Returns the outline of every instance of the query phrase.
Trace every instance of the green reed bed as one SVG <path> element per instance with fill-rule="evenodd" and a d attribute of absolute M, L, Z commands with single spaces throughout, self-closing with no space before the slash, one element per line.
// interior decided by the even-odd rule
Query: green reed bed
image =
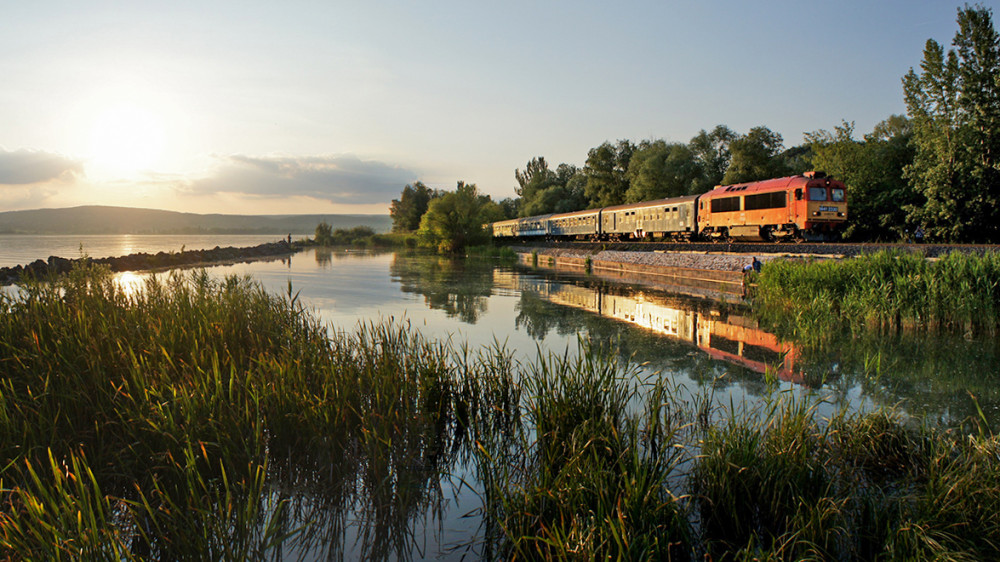
<path fill-rule="evenodd" d="M 483 535 L 475 552 L 497 559 L 798 559 L 987 559 L 1000 557 L 1000 441 L 983 426 L 973 434 L 907 427 L 892 411 L 819 419 L 814 406 L 777 393 L 756 407 L 720 407 L 655 378 L 639 380 L 634 369 L 608 353 L 584 346 L 575 354 L 545 356 L 521 366 L 499 344 L 478 350 L 425 340 L 400 322 L 363 323 L 350 332 L 328 330 L 300 305 L 295 294 L 271 295 L 247 279 L 211 280 L 205 273 L 150 279 L 140 291 L 125 292 L 104 271 L 83 269 L 51 284 L 32 284 L 0 303 L 0 558 L 26 560 L 277 559 L 309 553 L 312 558 L 405 559 L 421 551 L 414 525 L 444 508 L 443 482 L 451 471 L 476 475 L 467 483 L 483 495 Z M 357 543 L 344 545 L 351 524 L 357 524 Z"/>
<path fill-rule="evenodd" d="M 364 324 L 352 333 L 331 334 L 300 306 L 295 295 L 273 296 L 246 279 L 211 280 L 203 273 L 149 280 L 140 291 L 130 293 L 117 286 L 106 271 L 85 268 L 50 284 L 28 284 L 18 295 L 0 300 L 0 553 L 14 559 L 245 559 L 281 551 L 281 543 L 294 534 L 300 550 L 337 548 L 349 509 L 379 536 L 359 541 L 360 554 L 383 558 L 385 548 L 408 552 L 410 547 L 383 539 L 382 535 L 405 538 L 416 513 L 422 515 L 437 500 L 440 477 L 453 466 L 466 438 L 457 428 L 493 423 L 492 408 L 478 415 L 479 399 L 503 395 L 508 361 L 503 355 L 466 360 L 472 365 L 456 369 L 449 346 L 426 341 L 399 323 Z M 489 368 L 489 382 L 481 381 L 483 368 Z"/>
<path fill-rule="evenodd" d="M 837 326 L 892 328 L 909 327 L 995 334 L 1000 326 L 1000 253 L 988 253 L 983 255 L 955 252 L 935 260 L 925 259 L 922 255 L 895 251 L 884 251 L 849 259 L 799 262 L 773 260 L 757 278 L 758 285 L 753 296 L 755 305 L 768 322 L 789 332 L 815 338 Z"/>
<path fill-rule="evenodd" d="M 928 559 L 969 560 L 996 559 L 1000 551 L 1000 438 L 987 434 L 967 435 L 923 428 L 907 428 L 891 410 L 819 419 L 815 407 L 787 395 L 775 395 L 754 409 L 729 408 L 721 423 L 712 424 L 660 384 L 647 390 L 652 397 L 643 408 L 621 415 L 625 379 L 618 378 L 609 389 L 600 385 L 604 378 L 577 361 L 540 374 L 548 386 L 565 386 L 567 390 L 578 383 L 611 391 L 602 397 L 583 391 L 592 399 L 569 403 L 537 386 L 527 396 L 522 417 L 545 429 L 524 432 L 512 447 L 511 442 L 485 445 L 480 456 L 481 472 L 486 475 L 487 521 L 494 557 L 501 559 L 756 560 L 921 560 Z"/>

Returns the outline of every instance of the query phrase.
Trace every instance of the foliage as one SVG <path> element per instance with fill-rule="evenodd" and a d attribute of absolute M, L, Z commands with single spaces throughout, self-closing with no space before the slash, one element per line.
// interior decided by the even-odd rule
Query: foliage
<path fill-rule="evenodd" d="M 390 215 L 393 221 L 392 232 L 405 232 L 414 231 L 419 228 L 421 218 L 426 213 L 430 201 L 439 195 L 437 191 L 429 188 L 418 180 L 412 186 L 408 184 L 404 187 L 399 200 L 393 199 L 390 206 Z"/>
<path fill-rule="evenodd" d="M 991 10 L 978 6 L 958 9 L 958 29 L 953 41 L 954 48 L 945 53 L 943 47 L 931 38 L 927 41 L 919 75 L 912 68 L 903 79 L 905 102 L 913 126 L 914 162 L 906 168 L 906 176 L 925 201 L 907 207 L 910 223 L 924 225 L 928 236 L 933 239 L 959 241 L 996 240 L 1000 231 L 1000 85 L 996 79 L 1000 74 L 1000 38 L 993 24 Z"/>
<path fill-rule="evenodd" d="M 1000 553 L 1000 438 L 984 429 L 971 433 L 909 427 L 893 409 L 819 419 L 816 408 L 786 395 L 772 395 L 758 407 L 723 409 L 707 396 L 636 377 L 630 365 L 584 344 L 576 354 L 541 356 L 523 366 L 501 349 L 468 350 L 425 340 L 409 324 L 362 323 L 352 332 L 326 329 L 290 292 L 274 296 L 246 278 L 210 279 L 206 272 L 149 279 L 140 291 L 125 290 L 103 269 L 79 268 L 52 285 L 30 284 L 0 298 L 0 558 L 15 560 L 231 560 L 279 558 L 294 553 L 325 559 L 407 559 L 424 546 L 414 528 L 443 510 L 442 478 L 459 470 L 483 488 L 483 557 L 493 559 L 997 559 Z"/>
<path fill-rule="evenodd" d="M 706 192 L 721 184 L 731 159 L 730 144 L 739 137 L 735 132 L 726 126 L 719 124 L 710 132 L 702 130 L 690 140 L 688 147 L 692 152 L 701 170 L 701 176 L 693 181 L 688 193 L 694 194 Z"/>
<path fill-rule="evenodd" d="M 585 208 L 584 185 L 585 179 L 582 172 L 574 166 L 566 164 L 560 164 L 556 171 L 550 170 L 544 157 L 537 157 L 528 162 L 524 170 L 515 170 L 515 177 L 519 185 L 517 192 L 522 198 L 518 211 L 521 216 L 532 216 L 557 212 L 567 212 Z"/>
<path fill-rule="evenodd" d="M 619 140 L 616 145 L 606 142 L 589 151 L 584 170 L 586 181 L 584 190 L 590 208 L 597 208 L 620 204 L 624 202 L 629 185 L 628 175 L 629 163 L 636 148 L 629 140 Z"/>
<path fill-rule="evenodd" d="M 452 466 L 463 437 L 454 430 L 458 410 L 468 423 L 478 412 L 466 398 L 460 407 L 454 398 L 474 395 L 467 386 L 453 384 L 446 348 L 423 341 L 406 325 L 362 325 L 356 333 L 330 332 L 301 307 L 296 295 L 273 296 L 245 278 L 210 279 L 204 272 L 161 279 L 151 277 L 139 291 L 126 291 L 102 269 L 78 269 L 54 285 L 29 284 L 15 295 L 0 297 L 0 473 L 5 497 L 0 509 L 0 557 L 5 559 L 224 560 L 265 559 L 280 553 L 283 544 L 335 558 L 343 518 L 354 502 L 362 527 L 385 529 L 388 536 L 358 537 L 359 558 L 385 558 L 410 552 L 402 538 L 411 521 L 431 509 L 441 474 Z"/>
<path fill-rule="evenodd" d="M 635 150 L 630 161 L 628 171 L 629 186 L 625 196 L 625 203 L 639 202 L 671 197 L 676 197 L 689 194 L 696 181 L 702 174 L 694 154 L 687 145 L 676 143 L 669 144 L 662 140 L 655 141 L 643 141 Z"/>
<path fill-rule="evenodd" d="M 317 244 L 324 245 L 329 245 L 332 238 L 332 227 L 325 221 L 324 221 L 317 225 L 314 235 L 314 240 Z"/>
<path fill-rule="evenodd" d="M 785 333 L 794 332 L 805 338 L 820 339 L 829 337 L 845 326 L 860 330 L 866 327 L 898 329 L 904 327 L 995 334 L 1000 325 L 1000 253 L 980 255 L 955 252 L 935 261 L 929 261 L 921 255 L 892 251 L 884 251 L 845 260 L 824 260 L 799 263 L 788 261 L 773 261 L 760 273 L 754 299 L 756 307 L 767 324 L 774 326 L 793 323 L 792 327 L 779 329 Z"/>
<path fill-rule="evenodd" d="M 480 195 L 475 185 L 459 181 L 455 192 L 448 192 L 432 200 L 427 211 L 421 221 L 419 234 L 425 245 L 432 247 L 443 253 L 454 253 L 462 251 L 466 246 L 483 244 L 490 239 L 490 233 L 484 225 L 503 218 L 502 209 L 487 195 Z"/>
<path fill-rule="evenodd" d="M 781 135 L 763 126 L 758 126 L 751 129 L 747 134 L 739 136 L 729 144 L 731 160 L 722 181 L 723 184 L 731 184 L 756 181 L 787 175 L 787 170 L 782 159 L 778 158 L 783 149 L 783 140 Z"/>
<path fill-rule="evenodd" d="M 349 229 L 339 229 L 333 230 L 331 226 L 324 221 L 317 226 L 314 241 L 317 245 L 326 246 L 355 245 L 366 245 L 372 243 L 378 236 L 371 227 L 364 226 L 360 226 Z M 391 237 L 383 237 L 382 240 L 389 240 Z"/>
<path fill-rule="evenodd" d="M 822 170 L 844 182 L 848 189 L 850 219 L 844 237 L 865 240 L 894 240 L 904 237 L 907 215 L 903 207 L 916 204 L 918 196 L 904 178 L 904 169 L 913 159 L 913 150 L 910 143 L 912 134 L 909 120 L 905 116 L 894 115 L 880 123 L 860 141 L 853 138 L 854 124 L 845 122 L 831 131 L 821 130 L 806 134 L 806 139 L 814 151 L 811 160 L 813 169 Z"/>

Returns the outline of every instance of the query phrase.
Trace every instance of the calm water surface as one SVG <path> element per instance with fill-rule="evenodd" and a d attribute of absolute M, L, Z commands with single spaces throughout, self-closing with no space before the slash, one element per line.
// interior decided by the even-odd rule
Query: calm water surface
<path fill-rule="evenodd" d="M 81 253 L 93 258 L 116 257 L 137 253 L 177 252 L 183 249 L 192 250 L 211 249 L 217 246 L 247 247 L 281 240 L 282 236 L 272 235 L 0 235 L 0 267 L 10 267 L 28 264 L 38 259 L 46 260 L 50 255 L 70 259 L 80 258 Z"/>
<path fill-rule="evenodd" d="M 853 336 L 822 351 L 777 339 L 737 307 L 674 295 L 646 287 L 614 283 L 589 276 L 418 255 L 337 250 L 308 250 L 287 259 L 211 267 L 212 276 L 251 275 L 273 292 L 286 293 L 289 286 L 331 329 L 352 331 L 360 322 L 388 320 L 407 323 L 427 337 L 478 346 L 503 346 L 527 363 L 543 352 L 574 353 L 581 337 L 640 363 L 642 374 L 665 376 L 692 393 L 710 390 L 721 404 L 758 401 L 773 388 L 821 402 L 820 412 L 831 413 L 843 406 L 853 410 L 896 404 L 915 421 L 954 425 L 979 414 L 977 403 L 995 430 L 1000 428 L 1000 358 L 995 341 L 907 334 Z M 477 543 L 480 501 L 473 469 L 459 464 L 450 475 L 431 477 L 428 484 L 440 500 L 425 514 L 412 516 L 402 542 L 396 537 L 391 548 L 372 544 L 371 521 L 363 516 L 363 506 L 354 505 L 344 527 L 332 526 L 327 537 L 303 544 L 291 544 L 285 553 L 293 558 L 318 560 L 341 554 L 349 559 L 384 552 L 376 558 L 453 559 L 478 558 Z M 271 240 L 267 237 L 221 242 L 217 236 L 205 245 L 250 245 Z M 144 275 L 125 273 L 120 278 L 125 284 L 139 281 Z M 299 498 L 303 513 L 310 513 L 311 498 Z"/>

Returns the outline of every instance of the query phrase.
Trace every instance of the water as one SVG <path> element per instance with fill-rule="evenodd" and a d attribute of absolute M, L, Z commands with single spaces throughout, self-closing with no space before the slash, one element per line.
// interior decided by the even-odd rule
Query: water
<path fill-rule="evenodd" d="M 117 257 L 142 252 L 154 254 L 160 252 L 177 252 L 183 249 L 190 250 L 211 249 L 217 246 L 247 247 L 282 240 L 281 236 L 271 235 L 0 235 L 0 267 L 10 267 L 28 264 L 38 259 L 46 260 L 50 255 L 74 260 L 84 254 L 92 258 Z"/>
<path fill-rule="evenodd" d="M 873 335 L 857 334 L 823 350 L 780 340 L 762 328 L 740 307 L 670 294 L 646 287 L 613 283 L 590 276 L 538 270 L 519 266 L 497 266 L 489 262 L 390 253 L 313 249 L 282 259 L 210 267 L 207 271 L 214 276 L 251 275 L 273 292 L 286 293 L 289 288 L 333 330 L 353 330 L 359 322 L 385 320 L 407 323 L 429 338 L 446 339 L 473 347 L 501 345 L 525 363 L 534 360 L 540 352 L 574 353 L 581 337 L 639 363 L 643 375 L 665 376 L 692 393 L 711 388 L 720 404 L 759 400 L 774 389 L 823 402 L 820 411 L 828 415 L 841 407 L 856 410 L 885 405 L 899 406 L 914 421 L 956 426 L 982 412 L 994 429 L 1000 428 L 1000 355 L 995 341 L 913 334 Z M 286 555 L 321 560 L 341 551 L 349 558 L 389 548 L 384 558 L 475 559 L 480 519 L 475 515 L 481 504 L 472 468 L 459 463 L 450 475 L 429 475 L 423 482 L 440 499 L 429 512 L 407 519 L 403 551 L 372 543 L 364 509 L 355 504 L 346 513 L 342 528 L 337 522 L 312 542 L 289 544 Z M 251 245 L 271 240 L 267 237 L 83 237 L 110 255 L 128 253 L 124 241 L 179 246 Z M 35 237 L 35 246 L 23 239 L 21 252 L 36 252 L 24 264 L 53 248 L 50 237 Z M 302 513 L 317 514 L 310 497 L 299 497 L 292 502 Z M 119 277 L 125 284 L 142 278 L 144 274 L 124 273 Z M 155 251 L 140 245 L 130 251 Z"/>

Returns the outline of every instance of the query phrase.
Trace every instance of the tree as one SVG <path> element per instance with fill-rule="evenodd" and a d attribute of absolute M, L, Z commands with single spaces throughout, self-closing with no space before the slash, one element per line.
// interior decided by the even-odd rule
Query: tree
<path fill-rule="evenodd" d="M 463 250 L 466 246 L 486 243 L 489 239 L 489 231 L 483 227 L 486 223 L 501 219 L 504 211 L 486 195 L 480 195 L 475 185 L 459 181 L 455 192 L 447 192 L 432 200 L 420 223 L 419 234 L 424 243 L 435 248 L 441 253 L 454 253 Z"/>
<path fill-rule="evenodd" d="M 625 196 L 625 202 L 629 203 L 645 201 L 669 197 L 675 197 L 689 194 L 696 180 L 703 174 L 693 152 L 687 145 L 656 140 L 642 142 L 632 155 L 628 170 L 629 187 Z"/>
<path fill-rule="evenodd" d="M 782 160 L 776 157 L 783 151 L 783 140 L 781 135 L 763 126 L 759 126 L 751 129 L 748 133 L 737 138 L 730 143 L 729 148 L 731 155 L 730 163 L 722 180 L 722 184 L 731 184 L 755 181 L 784 176 L 788 172 L 783 165 Z"/>
<path fill-rule="evenodd" d="M 332 226 L 325 221 L 323 221 L 317 225 L 314 235 L 314 240 L 317 244 L 324 245 L 330 245 L 332 241 Z"/>
<path fill-rule="evenodd" d="M 393 221 L 392 232 L 411 232 L 419 228 L 421 218 L 427 210 L 430 200 L 437 195 L 435 191 L 427 187 L 422 182 L 418 181 L 411 185 L 406 185 L 399 200 L 392 200 L 390 207 L 390 215 Z"/>
<path fill-rule="evenodd" d="M 913 128 L 914 162 L 905 169 L 906 177 L 924 200 L 923 204 L 907 206 L 909 223 L 922 226 L 930 238 L 953 240 L 996 240 L 1000 231 L 1000 90 L 1000 37 L 994 27 L 991 11 L 980 6 L 958 9 L 958 29 L 953 41 L 954 48 L 945 53 L 943 47 L 931 38 L 927 41 L 919 75 L 912 68 L 903 79 L 905 100 Z"/>
<path fill-rule="evenodd" d="M 537 157 L 529 161 L 524 170 L 515 170 L 515 177 L 520 185 L 516 192 L 522 197 L 519 212 L 520 216 L 524 217 L 550 213 L 572 211 L 584 208 L 586 203 L 583 193 L 583 181 L 582 174 L 576 166 L 561 163 L 556 171 L 552 171 L 543 157 Z"/>
<path fill-rule="evenodd" d="M 616 145 L 606 142 L 588 152 L 588 156 L 584 170 L 586 181 L 584 191 L 587 201 L 588 208 L 596 208 L 619 204 L 623 203 L 629 186 L 628 175 L 628 169 L 631 158 L 635 150 L 635 146 L 628 140 L 619 140 Z"/>
<path fill-rule="evenodd" d="M 913 150 L 910 145 L 911 133 L 909 122 L 904 116 L 894 115 L 876 125 L 873 130 L 860 141 L 853 138 L 854 124 L 845 122 L 835 128 L 833 132 L 822 130 L 806 134 L 806 140 L 812 149 L 811 164 L 813 169 L 822 170 L 846 183 L 850 220 L 844 234 L 846 238 L 863 239 L 895 240 L 901 236 L 906 225 L 904 206 L 917 202 L 917 195 L 904 178 L 903 171 L 913 160 Z"/>
<path fill-rule="evenodd" d="M 731 159 L 730 144 L 738 138 L 737 134 L 726 126 L 719 124 L 710 133 L 702 129 L 688 144 L 700 168 L 701 174 L 693 182 L 689 193 L 695 194 L 705 192 L 721 184 Z"/>

